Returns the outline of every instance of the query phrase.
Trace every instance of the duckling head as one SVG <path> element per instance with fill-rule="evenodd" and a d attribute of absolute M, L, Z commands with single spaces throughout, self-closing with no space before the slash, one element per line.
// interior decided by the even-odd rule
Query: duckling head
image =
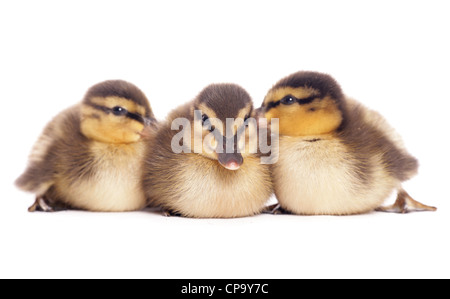
<path fill-rule="evenodd" d="M 153 123 L 155 119 L 148 100 L 142 91 L 132 84 L 121 80 L 110 80 L 92 86 L 87 92 L 83 100 L 81 111 L 82 115 L 81 122 L 81 132 L 88 138 L 99 142 L 119 144 L 124 144 L 136 142 L 140 140 L 145 127 Z"/>
<path fill-rule="evenodd" d="M 339 85 L 331 76 L 316 72 L 302 71 L 293 74 L 282 79 L 271 88 L 265 98 L 261 110 L 261 114 L 269 120 L 273 118 L 279 118 L 279 134 L 290 136 L 307 136 L 328 134 L 337 130 L 341 125 L 343 121 L 343 114 L 344 96 Z"/>
<path fill-rule="evenodd" d="M 256 121 L 251 123 L 250 119 L 253 115 L 253 104 L 250 96 L 244 89 L 237 85 L 233 84 L 212 84 L 204 89 L 196 98 L 192 109 L 194 125 L 193 127 L 194 135 L 202 135 L 203 145 L 194 142 L 195 152 L 213 160 L 217 160 L 220 165 L 229 170 L 238 170 L 244 162 L 244 159 L 251 153 L 248 149 L 249 131 L 256 129 Z"/>

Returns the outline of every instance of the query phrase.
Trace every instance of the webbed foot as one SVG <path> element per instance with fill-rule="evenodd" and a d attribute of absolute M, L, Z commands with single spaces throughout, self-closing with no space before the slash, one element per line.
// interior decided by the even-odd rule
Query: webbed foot
<path fill-rule="evenodd" d="M 163 209 L 162 211 L 162 215 L 168 217 L 182 217 L 182 215 L 180 213 L 174 212 L 170 210 L 166 209 Z"/>
<path fill-rule="evenodd" d="M 396 200 L 394 204 L 388 206 L 382 207 L 377 208 L 376 211 L 386 212 L 399 213 L 406 213 L 418 211 L 435 211 L 438 209 L 435 207 L 426 205 L 419 202 L 413 199 L 407 192 L 402 189 L 400 189 Z"/>
<path fill-rule="evenodd" d="M 52 206 L 51 207 L 45 198 L 46 197 L 40 196 L 38 197 L 36 197 L 36 199 L 33 205 L 28 208 L 28 212 L 34 212 L 38 211 L 47 212 L 54 212 L 55 210 Z"/>
<path fill-rule="evenodd" d="M 262 213 L 267 214 L 277 215 L 286 214 L 291 214 L 290 212 L 282 208 L 280 204 L 276 204 L 268 206 L 263 209 Z"/>

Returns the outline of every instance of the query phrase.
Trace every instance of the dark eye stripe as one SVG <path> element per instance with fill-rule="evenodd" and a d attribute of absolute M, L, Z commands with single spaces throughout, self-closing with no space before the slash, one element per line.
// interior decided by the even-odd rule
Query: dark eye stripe
<path fill-rule="evenodd" d="M 105 112 L 107 114 L 112 113 L 112 109 L 110 109 L 110 108 L 99 105 L 89 102 L 90 103 L 85 103 L 92 107 L 98 110 Z"/>
<path fill-rule="evenodd" d="M 297 100 L 300 105 L 308 104 L 309 103 L 313 102 L 316 97 L 314 96 L 310 96 L 310 97 L 302 99 L 299 99 Z"/>
<path fill-rule="evenodd" d="M 135 113 L 127 112 L 124 116 L 137 121 L 144 124 L 145 122 L 145 118 L 140 115 Z M 86 103 L 90 106 L 96 109 L 104 112 L 107 114 L 113 113 L 113 109 L 92 103 Z"/>
<path fill-rule="evenodd" d="M 310 96 L 310 97 L 302 99 L 297 99 L 295 97 L 291 97 L 295 99 L 296 99 L 297 102 L 298 103 L 301 105 L 309 104 L 310 103 L 314 101 L 317 97 L 315 96 Z M 268 103 L 266 110 L 266 112 L 273 108 L 277 107 L 277 106 L 281 105 L 281 102 L 285 97 L 283 99 L 273 102 Z"/>
<path fill-rule="evenodd" d="M 126 118 L 127 117 L 131 119 L 135 120 L 143 124 L 145 123 L 145 119 L 141 115 L 129 112 L 126 114 Z"/>
<path fill-rule="evenodd" d="M 267 106 L 266 112 L 267 111 L 280 105 L 281 104 L 281 100 L 274 102 L 270 102 Z"/>

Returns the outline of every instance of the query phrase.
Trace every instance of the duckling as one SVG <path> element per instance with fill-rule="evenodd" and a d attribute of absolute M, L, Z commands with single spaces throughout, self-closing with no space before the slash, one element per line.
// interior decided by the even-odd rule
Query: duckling
<path fill-rule="evenodd" d="M 36 200 L 28 211 L 52 211 L 64 209 L 79 209 L 95 211 L 115 212 L 137 210 L 146 206 L 146 200 L 141 184 L 141 167 L 146 145 L 142 142 L 144 133 L 151 133 L 155 119 L 149 103 L 143 92 L 132 84 L 121 80 L 110 80 L 92 86 L 87 92 L 82 102 L 60 113 L 47 125 L 34 147 L 30 156 L 28 169 L 15 181 L 18 188 L 36 194 Z"/>
<path fill-rule="evenodd" d="M 274 190 L 280 206 L 272 212 L 288 212 L 296 214 L 313 215 L 325 214 L 332 215 L 344 215 L 365 213 L 376 209 L 381 211 L 402 213 L 417 210 L 436 211 L 435 207 L 424 205 L 416 201 L 402 188 L 401 183 L 416 174 L 418 169 L 418 161 L 407 152 L 400 138 L 388 124 L 381 115 L 346 97 L 337 82 L 330 76 L 322 73 L 302 71 L 286 77 L 274 85 L 267 94 L 261 108 L 262 114 L 269 120 L 275 118 L 279 119 L 279 161 L 272 165 Z M 397 200 L 391 207 L 379 207 L 395 189 L 398 193 Z"/>
<path fill-rule="evenodd" d="M 212 84 L 201 91 L 195 99 L 170 113 L 165 123 L 160 125 L 154 141 L 159 147 L 150 146 L 146 155 L 143 185 L 151 206 L 161 207 L 167 214 L 198 218 L 228 218 L 248 216 L 260 213 L 273 192 L 269 168 L 268 164 L 261 164 L 258 151 L 251 148 L 250 142 L 257 128 L 256 120 L 252 118 L 254 114 L 252 101 L 248 93 L 238 85 L 230 84 Z"/>

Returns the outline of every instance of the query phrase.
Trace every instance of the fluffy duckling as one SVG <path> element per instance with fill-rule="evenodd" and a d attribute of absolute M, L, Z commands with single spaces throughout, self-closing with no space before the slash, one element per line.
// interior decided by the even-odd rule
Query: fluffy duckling
<path fill-rule="evenodd" d="M 57 115 L 47 126 L 35 145 L 30 156 L 29 165 L 24 174 L 17 179 L 16 184 L 20 189 L 36 194 L 36 201 L 28 210 L 53 211 L 68 208 L 112 212 L 137 210 L 146 206 L 146 200 L 141 184 L 142 159 L 145 151 L 145 144 L 142 137 L 145 128 L 149 128 L 148 124 L 155 121 L 148 100 L 142 91 L 132 84 L 121 80 L 113 80 L 100 83 L 90 88 L 81 103 L 70 108 Z"/>
<path fill-rule="evenodd" d="M 313 72 L 297 72 L 281 80 L 271 88 L 265 98 L 261 109 L 264 116 L 269 120 L 273 118 L 279 118 L 279 161 L 272 165 L 274 188 L 281 210 L 297 214 L 314 215 L 322 214 L 337 215 L 355 214 L 369 212 L 379 207 L 394 190 L 399 191 L 396 203 L 389 207 L 379 208 L 380 211 L 407 212 L 411 210 L 426 210 L 433 211 L 437 208 L 424 205 L 414 200 L 401 188 L 401 183 L 417 173 L 418 163 L 406 150 L 398 136 L 381 115 L 344 96 L 338 83 L 329 75 Z"/>
<path fill-rule="evenodd" d="M 227 218 L 248 216 L 260 213 L 272 193 L 271 177 L 268 165 L 261 164 L 259 154 L 253 152 L 249 146 L 251 137 L 256 129 L 256 122 L 253 118 L 253 105 L 249 94 L 242 88 L 233 84 L 214 84 L 207 87 L 193 100 L 170 113 L 165 124 L 160 125 L 154 141 L 159 147 L 150 146 L 146 156 L 146 163 L 144 173 L 144 189 L 151 205 L 162 207 L 165 213 L 197 218 Z"/>

